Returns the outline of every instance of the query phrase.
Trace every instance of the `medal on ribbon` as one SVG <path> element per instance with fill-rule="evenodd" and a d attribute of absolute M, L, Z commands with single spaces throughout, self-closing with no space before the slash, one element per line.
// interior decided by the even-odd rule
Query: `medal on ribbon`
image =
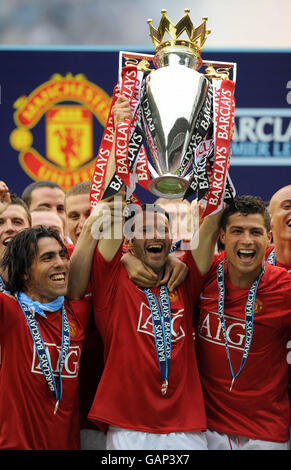
<path fill-rule="evenodd" d="M 0 276 L 0 292 L 8 293 L 7 289 L 6 288 L 5 284 L 2 278 L 2 276 Z"/>
<path fill-rule="evenodd" d="M 218 313 L 224 336 L 226 350 L 232 379 L 230 389 L 231 392 L 235 380 L 241 372 L 246 362 L 251 345 L 253 334 L 254 311 L 255 299 L 258 286 L 265 269 L 265 264 L 257 279 L 253 283 L 249 290 L 245 310 L 245 328 L 246 334 L 244 348 L 239 370 L 236 374 L 234 373 L 231 361 L 229 350 L 226 327 L 225 323 L 224 314 L 225 285 L 224 282 L 224 273 L 225 259 L 218 264 L 217 271 L 217 283 L 219 295 L 218 298 Z"/>
<path fill-rule="evenodd" d="M 271 264 L 272 265 L 276 265 L 276 258 L 275 249 L 273 249 L 270 253 L 267 259 L 267 262 Z"/>
<path fill-rule="evenodd" d="M 47 353 L 46 348 L 37 323 L 34 310 L 27 308 L 24 304 L 19 301 L 19 303 L 25 316 L 35 347 L 39 360 L 41 369 L 49 388 L 56 400 L 53 413 L 56 414 L 62 397 L 62 371 L 69 348 L 70 344 L 70 333 L 69 322 L 64 305 L 62 308 L 62 322 L 61 343 L 61 347 L 59 365 L 59 379 L 56 384 L 50 360 Z"/>
<path fill-rule="evenodd" d="M 149 288 L 143 289 L 148 300 L 153 322 L 153 328 L 155 339 L 156 352 L 162 379 L 161 395 L 165 396 L 168 388 L 168 380 L 171 355 L 171 316 L 170 303 L 166 286 L 161 286 L 159 297 L 159 302 L 153 293 Z"/>

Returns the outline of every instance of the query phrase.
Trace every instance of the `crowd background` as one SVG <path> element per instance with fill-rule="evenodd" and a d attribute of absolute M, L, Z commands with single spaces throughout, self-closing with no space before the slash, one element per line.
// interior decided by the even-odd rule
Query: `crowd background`
<path fill-rule="evenodd" d="M 201 2 L 178 2 L 174 0 L 136 0 L 113 0 L 109 3 L 104 0 L 51 0 L 47 2 L 43 0 L 12 0 L 8 2 L 1 1 L 0 12 L 0 44 L 35 45 L 84 45 L 113 46 L 128 45 L 146 47 L 151 45 L 150 40 L 145 32 L 144 23 L 147 18 L 152 18 L 154 24 L 159 22 L 161 9 L 166 8 L 170 17 L 175 21 L 179 20 L 185 8 L 189 7 L 194 20 L 199 19 L 203 16 L 208 16 L 210 20 L 210 27 L 214 33 L 208 38 L 206 49 L 221 48 L 225 50 L 237 48 L 262 49 L 286 49 L 291 47 L 290 24 L 291 6 L 289 0 L 245 0 L 244 2 L 227 0 L 218 2 L 214 0 L 205 0 Z"/>

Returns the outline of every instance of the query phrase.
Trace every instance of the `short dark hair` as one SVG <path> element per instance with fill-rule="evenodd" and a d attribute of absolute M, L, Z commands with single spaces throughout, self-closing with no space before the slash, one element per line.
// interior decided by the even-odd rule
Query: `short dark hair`
<path fill-rule="evenodd" d="M 31 183 L 24 190 L 21 197 L 27 205 L 29 207 L 30 207 L 31 201 L 31 195 L 34 190 L 38 188 L 48 187 L 49 188 L 54 189 L 56 188 L 61 190 L 64 192 L 60 185 L 52 181 L 46 180 L 42 180 Z"/>
<path fill-rule="evenodd" d="M 90 193 L 91 187 L 91 182 L 89 181 L 83 181 L 76 184 L 69 188 L 70 189 L 66 192 L 65 199 L 73 195 L 88 194 Z"/>
<path fill-rule="evenodd" d="M 247 195 L 243 195 L 234 199 L 234 203 L 226 207 L 223 212 L 220 223 L 221 228 L 225 231 L 230 216 L 236 213 L 240 213 L 244 215 L 253 214 L 261 214 L 264 220 L 264 222 L 267 232 L 271 231 L 270 230 L 270 218 L 268 210 L 264 202 L 261 198 L 257 196 Z"/>
<path fill-rule="evenodd" d="M 31 225 L 31 215 L 27 205 L 23 200 L 23 199 L 17 196 L 16 194 L 12 193 L 10 195 L 10 201 L 9 205 L 17 205 L 21 206 L 25 210 L 29 224 L 30 227 Z"/>
<path fill-rule="evenodd" d="M 1 267 L 8 272 L 8 282 L 6 286 L 8 291 L 12 294 L 19 291 L 23 291 L 25 286 L 25 281 L 24 277 L 28 272 L 38 251 L 38 240 L 45 237 L 54 238 L 58 241 L 63 250 L 67 253 L 67 249 L 58 232 L 54 230 L 43 227 L 39 227 L 37 228 L 32 228 L 26 229 L 16 235 L 8 244 L 1 263 Z"/>
<path fill-rule="evenodd" d="M 66 207 L 67 199 L 72 196 L 87 195 L 88 195 L 88 201 L 90 204 L 89 196 L 90 198 L 91 182 L 89 181 L 83 181 L 78 183 L 73 186 L 66 192 L 65 197 L 65 209 Z"/>

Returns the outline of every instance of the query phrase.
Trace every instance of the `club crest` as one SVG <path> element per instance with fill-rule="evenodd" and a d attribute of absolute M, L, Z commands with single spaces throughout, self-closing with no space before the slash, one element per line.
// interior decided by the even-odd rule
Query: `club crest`
<path fill-rule="evenodd" d="M 96 84 L 89 81 L 81 74 L 74 76 L 69 73 L 64 77 L 58 74 L 54 74 L 51 79 L 34 89 L 28 96 L 20 96 L 14 104 L 15 109 L 14 120 L 17 127 L 10 133 L 10 144 L 19 154 L 19 162 L 25 173 L 33 180 L 49 180 L 57 182 L 65 191 L 78 182 L 91 180 L 94 169 L 95 158 L 94 149 L 94 117 L 103 128 L 106 123 L 111 101 L 111 97 Z"/>

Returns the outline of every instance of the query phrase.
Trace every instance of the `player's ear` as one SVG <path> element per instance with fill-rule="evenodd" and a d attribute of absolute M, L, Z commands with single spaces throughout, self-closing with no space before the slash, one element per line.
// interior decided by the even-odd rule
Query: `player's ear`
<path fill-rule="evenodd" d="M 225 231 L 221 228 L 220 227 L 219 235 L 220 239 L 223 244 L 225 244 Z"/>
<path fill-rule="evenodd" d="M 124 241 L 124 245 L 126 249 L 130 252 L 132 251 L 133 247 L 132 240 L 128 238 L 125 238 Z"/>

